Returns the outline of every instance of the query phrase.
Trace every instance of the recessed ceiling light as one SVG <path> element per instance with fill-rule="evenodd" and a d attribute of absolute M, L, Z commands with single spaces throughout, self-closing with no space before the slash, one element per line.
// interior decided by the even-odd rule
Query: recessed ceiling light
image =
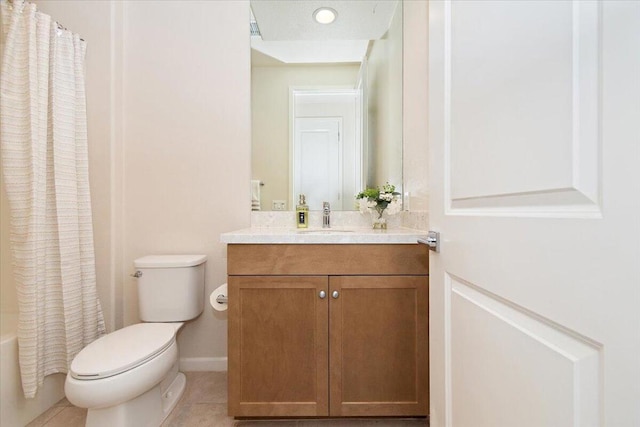
<path fill-rule="evenodd" d="M 337 12 L 333 9 L 326 7 L 322 7 L 314 11 L 313 16 L 316 21 L 321 24 L 328 24 L 333 23 L 337 16 Z"/>

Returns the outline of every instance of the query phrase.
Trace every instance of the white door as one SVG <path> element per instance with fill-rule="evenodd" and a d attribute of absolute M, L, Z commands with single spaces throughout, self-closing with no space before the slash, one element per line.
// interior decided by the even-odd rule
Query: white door
<path fill-rule="evenodd" d="M 330 202 L 331 209 L 342 210 L 342 149 L 340 136 L 341 118 L 296 118 L 294 132 L 294 176 L 293 199 L 297 204 L 299 194 L 305 194 L 307 203 L 310 210 L 321 210 L 324 202 Z"/>
<path fill-rule="evenodd" d="M 441 233 L 441 252 L 430 254 L 430 305 L 431 425 L 462 427 L 527 427 L 640 426 L 640 1 L 430 1 L 429 131 L 431 183 L 430 228 Z"/>

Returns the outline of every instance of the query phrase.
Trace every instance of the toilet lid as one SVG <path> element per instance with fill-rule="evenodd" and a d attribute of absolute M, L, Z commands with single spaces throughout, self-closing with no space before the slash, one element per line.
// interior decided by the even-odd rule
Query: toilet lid
<path fill-rule="evenodd" d="M 129 326 L 106 335 L 96 340 L 79 352 L 72 362 L 70 372 L 73 378 L 80 379 L 98 379 L 113 376 L 136 367 L 153 358 L 167 348 L 175 341 L 176 327 L 169 323 L 142 323 Z"/>
<path fill-rule="evenodd" d="M 149 255 L 135 260 L 133 265 L 137 268 L 171 268 L 190 267 L 199 265 L 205 262 L 208 256 L 204 255 Z"/>

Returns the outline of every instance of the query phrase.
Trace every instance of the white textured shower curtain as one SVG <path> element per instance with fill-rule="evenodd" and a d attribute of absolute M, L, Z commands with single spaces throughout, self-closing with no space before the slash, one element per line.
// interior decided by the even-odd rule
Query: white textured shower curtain
<path fill-rule="evenodd" d="M 12 3 L 2 0 L 3 27 L 5 42 L 0 80 L 0 127 L 2 166 L 11 215 L 11 243 L 19 306 L 19 356 L 23 388 L 26 397 L 33 397 L 47 374 L 66 373 L 73 358 L 83 347 L 104 333 L 105 327 L 97 294 L 88 172 L 88 157 L 85 94 L 83 69 L 85 44 L 78 35 L 63 29 L 47 15 L 36 11 L 35 4 L 16 0 Z"/>

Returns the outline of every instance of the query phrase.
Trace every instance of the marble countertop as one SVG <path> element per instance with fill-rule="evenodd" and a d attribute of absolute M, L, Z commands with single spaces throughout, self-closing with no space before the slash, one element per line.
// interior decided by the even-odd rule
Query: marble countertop
<path fill-rule="evenodd" d="M 317 228 L 300 229 L 288 227 L 253 227 L 221 234 L 220 242 L 230 244 L 414 244 L 418 238 L 426 238 L 427 231 L 398 227 L 385 230 L 374 230 L 370 228 L 342 227 L 333 227 L 329 229 Z"/>

